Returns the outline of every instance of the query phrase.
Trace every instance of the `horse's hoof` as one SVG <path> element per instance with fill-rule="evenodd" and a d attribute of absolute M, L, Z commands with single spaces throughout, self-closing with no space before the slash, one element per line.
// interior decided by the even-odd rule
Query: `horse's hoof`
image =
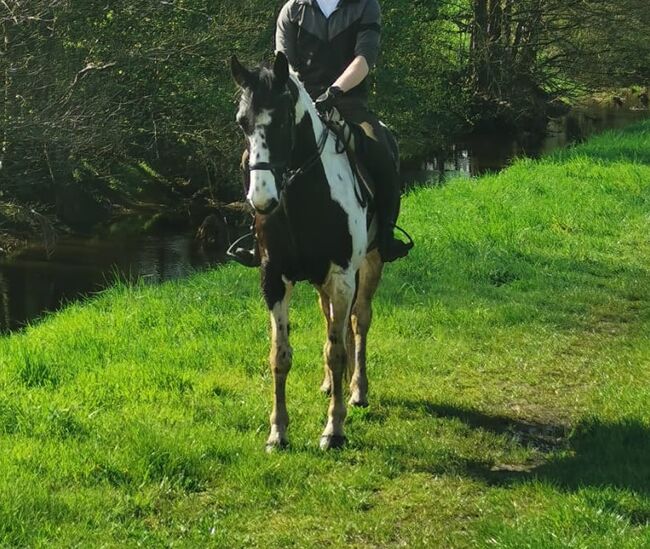
<path fill-rule="evenodd" d="M 287 449 L 289 446 L 289 442 L 286 440 L 279 440 L 275 441 L 268 441 L 266 444 L 265 449 L 267 453 L 273 453 L 277 451 L 281 451 Z"/>
<path fill-rule="evenodd" d="M 370 405 L 366 399 L 350 398 L 349 403 L 349 405 L 354 407 L 361 408 L 366 408 Z"/>
<path fill-rule="evenodd" d="M 322 393 L 326 396 L 331 396 L 331 386 L 328 384 L 323 383 L 320 388 L 321 393 Z"/>
<path fill-rule="evenodd" d="M 347 438 L 343 435 L 329 435 L 325 436 L 322 436 L 320 440 L 320 448 L 323 450 L 339 449 L 343 447 L 346 443 Z"/>

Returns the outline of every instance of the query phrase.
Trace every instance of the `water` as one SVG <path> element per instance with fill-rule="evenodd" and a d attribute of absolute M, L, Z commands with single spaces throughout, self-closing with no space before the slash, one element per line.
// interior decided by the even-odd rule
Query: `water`
<path fill-rule="evenodd" d="M 77 239 L 61 238 L 51 254 L 37 243 L 7 260 L 0 259 L 0 333 L 17 330 L 47 312 L 56 310 L 66 303 L 95 293 L 108 286 L 118 277 L 129 280 L 141 279 L 150 283 L 159 283 L 167 280 L 185 277 L 196 271 L 214 266 L 224 261 L 224 250 L 206 251 L 190 236 L 181 234 L 141 238 Z M 409 182 L 423 182 L 440 181 L 453 176 L 469 177 L 501 169 L 519 156 L 537 157 L 553 150 L 585 139 L 594 133 L 611 128 L 619 128 L 649 115 L 647 111 L 592 107 L 551 121 L 548 134 L 542 137 L 530 135 L 517 138 L 498 136 L 484 136 L 458 143 L 446 154 L 405 169 L 405 180 Z"/>
<path fill-rule="evenodd" d="M 405 165 L 403 177 L 404 183 L 408 185 L 435 182 L 442 182 L 451 177 L 463 177 L 467 178 L 501 170 L 518 157 L 538 158 L 557 149 L 586 140 L 590 136 L 609 129 L 620 129 L 634 122 L 647 118 L 650 114 L 648 110 L 636 109 L 620 109 L 594 104 L 581 109 L 573 111 L 567 115 L 549 120 L 546 135 L 526 134 L 508 137 L 489 135 L 478 135 L 464 140 L 454 145 L 446 152 L 420 162 L 415 165 Z"/>
<path fill-rule="evenodd" d="M 225 259 L 224 250 L 209 251 L 205 249 L 189 235 L 168 235 L 154 237 L 122 239 L 83 239 L 65 238 L 59 240 L 51 253 L 40 245 L 33 245 L 7 260 L 0 260 L 0 333 L 16 330 L 49 311 L 54 311 L 72 300 L 91 295 L 112 284 L 116 279 L 133 281 L 139 279 L 154 284 L 187 276 L 194 272 L 222 263 Z"/>

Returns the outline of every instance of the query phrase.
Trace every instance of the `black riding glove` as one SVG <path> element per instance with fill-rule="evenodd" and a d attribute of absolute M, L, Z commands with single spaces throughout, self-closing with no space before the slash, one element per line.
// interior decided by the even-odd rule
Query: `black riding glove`
<path fill-rule="evenodd" d="M 344 92 L 339 87 L 335 86 L 330 86 L 325 92 L 316 99 L 315 105 L 320 114 L 325 114 L 331 110 L 335 105 L 337 99 L 342 96 Z"/>

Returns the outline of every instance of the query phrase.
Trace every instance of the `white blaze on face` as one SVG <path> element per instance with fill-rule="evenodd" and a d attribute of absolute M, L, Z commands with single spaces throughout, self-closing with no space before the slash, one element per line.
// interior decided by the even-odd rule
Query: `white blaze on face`
<path fill-rule="evenodd" d="M 271 170 L 252 170 L 250 173 L 250 184 L 247 196 L 247 199 L 253 207 L 259 210 L 265 210 L 274 201 L 278 201 L 279 197 L 275 182 L 275 178 Z M 256 117 L 254 132 L 248 136 L 249 144 L 249 163 L 252 167 L 257 164 L 270 162 L 270 157 L 269 146 L 266 137 L 266 129 L 271 122 L 271 111 L 265 109 Z"/>

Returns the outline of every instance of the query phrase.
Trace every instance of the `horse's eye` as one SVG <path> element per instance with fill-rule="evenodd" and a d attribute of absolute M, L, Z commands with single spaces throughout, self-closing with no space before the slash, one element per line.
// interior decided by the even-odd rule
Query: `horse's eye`
<path fill-rule="evenodd" d="M 249 118 L 245 115 L 240 115 L 242 116 L 237 116 L 236 121 L 237 123 L 242 129 L 245 133 L 250 133 L 250 129 Z"/>

